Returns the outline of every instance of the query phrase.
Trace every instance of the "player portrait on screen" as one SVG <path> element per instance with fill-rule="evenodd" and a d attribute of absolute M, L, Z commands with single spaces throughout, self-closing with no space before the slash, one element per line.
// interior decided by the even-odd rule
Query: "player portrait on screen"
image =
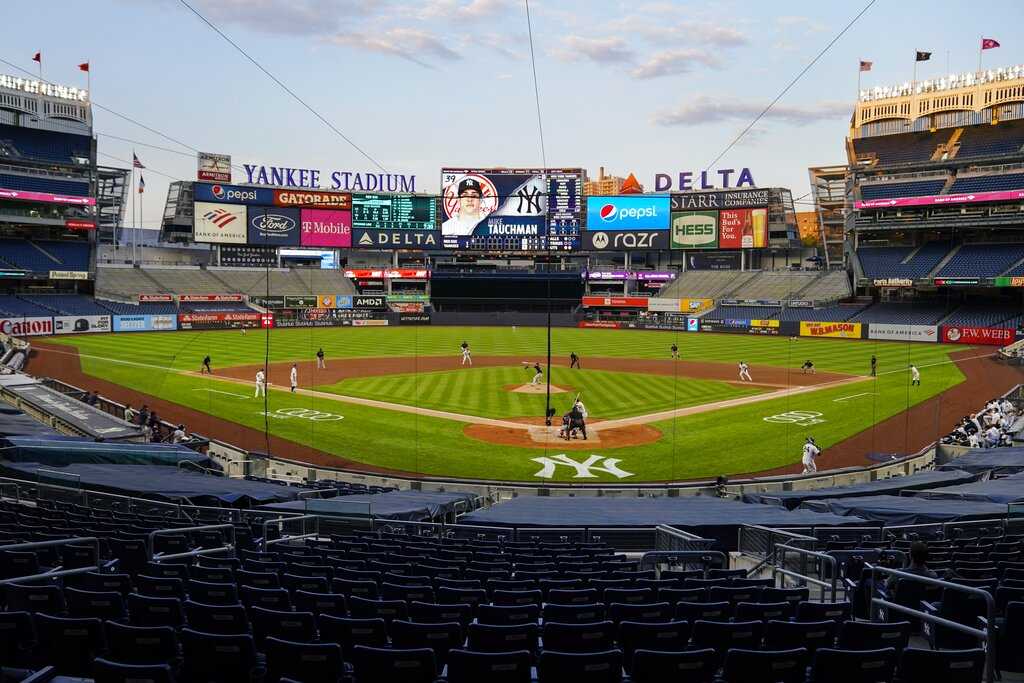
<path fill-rule="evenodd" d="M 449 235 L 472 235 L 476 227 L 491 212 L 484 209 L 484 187 L 478 179 L 471 177 L 464 177 L 457 184 L 456 202 L 451 213 L 451 217 L 444 221 L 442 225 L 442 234 Z"/>

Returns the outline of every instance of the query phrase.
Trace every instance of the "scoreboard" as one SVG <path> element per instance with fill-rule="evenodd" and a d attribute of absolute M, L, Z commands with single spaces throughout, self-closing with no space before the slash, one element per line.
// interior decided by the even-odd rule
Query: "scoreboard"
<path fill-rule="evenodd" d="M 546 238 L 551 240 L 550 251 L 563 251 L 578 250 L 580 246 L 580 237 L 576 235 L 553 234 L 549 236 L 539 235 L 522 236 L 502 235 L 459 236 L 443 235 L 443 248 L 457 250 L 488 251 L 517 251 L 530 252 L 547 250 Z"/>
<path fill-rule="evenodd" d="M 437 230 L 437 199 L 433 197 L 408 195 L 352 193 L 352 227 L 379 230 Z"/>
<path fill-rule="evenodd" d="M 559 170 L 549 171 L 546 175 L 548 182 L 548 221 L 551 234 L 558 235 L 578 235 L 582 222 L 581 217 L 583 202 L 582 195 L 583 175 L 581 170 Z"/>

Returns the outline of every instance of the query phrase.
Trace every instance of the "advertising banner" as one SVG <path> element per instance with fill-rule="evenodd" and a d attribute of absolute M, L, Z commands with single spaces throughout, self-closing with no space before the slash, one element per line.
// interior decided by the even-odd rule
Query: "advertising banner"
<path fill-rule="evenodd" d="M 389 326 L 389 320 L 385 319 L 357 319 L 352 321 L 351 325 L 355 327 L 372 326 Z"/>
<path fill-rule="evenodd" d="M 1012 343 L 1016 337 L 1013 329 L 1005 328 L 976 327 L 968 326 L 950 326 L 942 325 L 941 330 L 941 338 L 943 343 L 951 343 L 975 345 L 985 345 L 1002 346 Z"/>
<path fill-rule="evenodd" d="M 181 330 L 204 330 L 238 328 L 261 328 L 261 314 L 254 312 L 250 313 L 240 312 L 220 312 L 216 313 L 183 313 L 178 315 L 178 325 Z"/>
<path fill-rule="evenodd" d="M 96 202 L 95 197 L 87 197 L 55 194 L 40 192 L 8 189 L 0 188 L 0 199 L 22 201 L 53 203 L 69 205 L 86 206 L 94 206 Z"/>
<path fill-rule="evenodd" d="M 139 294 L 138 299 L 139 303 L 155 302 L 174 302 L 174 296 L 170 294 Z"/>
<path fill-rule="evenodd" d="M 740 270 L 741 266 L 741 252 L 718 252 L 714 253 L 708 253 L 686 254 L 686 266 L 688 270 Z"/>
<path fill-rule="evenodd" d="M 876 278 L 872 280 L 872 286 L 879 287 L 899 288 L 914 287 L 914 281 L 909 278 L 901 278 L 891 277 L 889 278 Z"/>
<path fill-rule="evenodd" d="M 371 296 L 365 295 L 356 295 L 352 297 L 352 304 L 353 308 L 359 309 L 386 310 L 386 306 L 387 300 L 386 296 L 380 295 L 375 295 Z"/>
<path fill-rule="evenodd" d="M 405 230 L 388 231 L 384 230 L 354 229 L 352 237 L 352 247 L 375 249 L 440 249 L 442 244 L 441 233 L 437 231 Z"/>
<path fill-rule="evenodd" d="M 111 316 L 107 315 L 80 315 L 78 316 L 56 316 L 53 318 L 54 324 L 54 332 L 57 334 L 67 334 L 86 333 L 111 332 Z"/>
<path fill-rule="evenodd" d="M 231 156 L 229 155 L 204 152 L 197 152 L 198 167 L 197 172 L 197 179 L 201 181 L 213 181 L 223 183 L 230 183 L 231 179 Z"/>
<path fill-rule="evenodd" d="M 315 295 L 284 295 L 284 308 L 317 308 L 319 305 L 319 297 Z"/>
<path fill-rule="evenodd" d="M 113 317 L 113 332 L 146 331 L 169 331 L 177 329 L 177 314 L 157 314 L 155 315 L 122 315 Z"/>
<path fill-rule="evenodd" d="M 578 328 L 590 328 L 613 329 L 619 329 L 623 325 L 619 322 L 611 321 L 589 321 L 585 320 L 578 323 Z"/>
<path fill-rule="evenodd" d="M 430 270 L 424 269 L 402 268 L 388 268 L 384 269 L 347 269 L 343 271 L 344 277 L 355 279 L 428 279 L 430 274 Z"/>
<path fill-rule="evenodd" d="M 928 342 L 935 343 L 939 341 L 938 327 L 933 325 L 890 324 L 874 323 L 868 323 L 867 339 L 898 341 Z"/>
<path fill-rule="evenodd" d="M 274 201 L 274 191 L 269 189 L 215 183 L 214 184 L 198 182 L 193 184 L 194 190 L 194 198 L 197 203 L 202 202 L 259 205 L 272 205 Z"/>
<path fill-rule="evenodd" d="M 587 196 L 587 229 L 606 231 L 631 230 L 667 230 L 669 226 L 670 212 L 668 196 L 635 195 L 623 196 Z"/>
<path fill-rule="evenodd" d="M 351 326 L 354 320 L 372 319 L 384 314 L 368 310 L 358 310 L 330 308 L 304 308 L 278 311 L 274 321 L 274 326 L 279 328 L 296 327 L 318 327 Z"/>
<path fill-rule="evenodd" d="M 52 317 L 21 317 L 19 318 L 0 318 L 0 334 L 5 334 L 16 337 L 27 336 L 52 335 L 55 331 Z"/>
<path fill-rule="evenodd" d="M 612 297 L 590 296 L 581 297 L 583 306 L 588 307 L 634 308 L 642 308 L 646 309 L 649 301 L 648 297 Z"/>
<path fill-rule="evenodd" d="M 780 320 L 775 320 L 754 319 L 750 320 L 750 327 L 780 328 Z"/>
<path fill-rule="evenodd" d="M 673 280 L 677 277 L 677 273 L 670 271 L 640 271 L 635 273 L 637 280 L 642 281 L 658 281 L 665 282 Z"/>
<path fill-rule="evenodd" d="M 387 296 L 387 300 L 389 303 L 398 302 L 416 302 L 429 303 L 430 299 L 429 295 L 423 294 L 392 294 Z"/>
<path fill-rule="evenodd" d="M 249 244 L 281 246 L 296 246 L 300 244 L 301 229 L 300 224 L 300 210 L 293 208 L 266 207 L 250 206 L 247 210 L 247 238 Z"/>
<path fill-rule="evenodd" d="M 630 278 L 631 273 L 627 271 L 591 271 L 586 273 L 586 279 L 590 281 L 605 281 L 626 280 Z"/>
<path fill-rule="evenodd" d="M 647 308 L 650 312 L 670 312 L 677 313 L 682 312 L 681 303 L 679 299 L 665 298 L 649 298 Z"/>
<path fill-rule="evenodd" d="M 180 302 L 184 303 L 199 302 L 240 302 L 244 301 L 244 296 L 240 294 L 183 294 L 178 297 Z"/>
<path fill-rule="evenodd" d="M 1024 277 L 1017 276 L 1007 277 L 998 277 L 994 278 L 994 287 L 1012 287 L 1017 288 L 1024 287 Z"/>
<path fill-rule="evenodd" d="M 445 237 L 482 236 L 533 236 L 547 234 L 550 226 L 551 234 L 575 235 L 579 233 L 584 172 L 580 169 L 485 169 L 443 168 L 441 172 L 441 231 Z"/>
<path fill-rule="evenodd" d="M 314 190 L 273 190 L 273 204 L 280 207 L 329 209 L 349 211 L 352 207 L 352 197 L 350 193 L 329 192 Z"/>
<path fill-rule="evenodd" d="M 432 231 L 440 228 L 437 221 L 438 211 L 438 202 L 434 197 L 401 195 L 363 194 L 352 194 L 352 227 L 385 230 L 403 230 L 407 229 Z"/>
<path fill-rule="evenodd" d="M 55 271 L 51 270 L 49 273 L 49 279 L 58 280 L 88 280 L 89 273 L 85 271 Z"/>
<path fill-rule="evenodd" d="M 220 256 L 220 265 L 228 267 L 242 267 L 259 268 L 276 267 L 278 262 L 276 248 L 271 246 L 245 246 L 223 245 L 219 248 Z"/>
<path fill-rule="evenodd" d="M 687 332 L 696 332 L 700 331 L 700 318 L 692 318 L 688 317 L 686 322 Z"/>
<path fill-rule="evenodd" d="M 80 230 L 84 231 L 93 230 L 96 228 L 96 222 L 93 220 L 71 219 L 65 219 L 64 224 L 65 228 L 72 230 Z"/>
<path fill-rule="evenodd" d="M 698 313 L 711 308 L 714 306 L 714 300 L 709 298 L 684 298 L 680 300 L 680 311 L 686 313 Z"/>
<path fill-rule="evenodd" d="M 901 207 L 955 205 L 984 202 L 999 201 L 1018 201 L 1024 198 L 1024 188 L 1019 190 L 997 191 L 966 193 L 943 195 L 878 199 L 854 202 L 854 209 L 897 208 Z"/>
<path fill-rule="evenodd" d="M 752 245 L 753 225 L 751 211 L 747 209 L 732 209 L 730 210 L 722 210 L 719 215 L 719 247 L 725 249 L 737 249 L 743 247 L 743 237 L 748 234 Z"/>
<path fill-rule="evenodd" d="M 862 334 L 862 323 L 836 322 L 815 322 L 801 321 L 799 332 L 800 336 L 837 338 L 861 338 Z"/>
<path fill-rule="evenodd" d="M 724 319 L 714 318 L 700 318 L 700 330 L 704 332 L 748 333 L 752 329 L 750 325 L 750 320 L 728 318 Z"/>
<path fill-rule="evenodd" d="M 979 286 L 983 284 L 982 278 L 958 277 L 956 278 L 934 278 L 933 283 L 936 287 L 947 286 Z"/>
<path fill-rule="evenodd" d="M 352 231 L 351 211 L 343 210 L 302 209 L 300 213 L 301 227 L 301 235 L 300 242 L 302 246 L 329 247 L 351 247 Z"/>
<path fill-rule="evenodd" d="M 751 189 L 745 190 L 671 193 L 671 211 L 702 210 L 715 210 L 741 208 L 767 207 L 769 202 L 769 189 Z"/>
<path fill-rule="evenodd" d="M 247 232 L 246 209 L 245 205 L 220 204 L 196 201 L 194 205 L 194 241 L 225 244 L 245 244 L 247 240 Z"/>
<path fill-rule="evenodd" d="M 400 312 L 399 317 L 399 325 L 427 325 L 431 324 L 431 315 L 421 312 Z"/>
<path fill-rule="evenodd" d="M 395 303 L 389 303 L 389 307 L 394 311 L 400 313 L 411 313 L 420 314 L 424 312 L 425 308 L 424 304 L 417 302 Z"/>
<path fill-rule="evenodd" d="M 672 218 L 671 241 L 670 245 L 672 249 L 713 249 L 717 247 L 718 227 L 717 221 L 718 217 L 716 211 L 690 211 L 686 212 L 672 212 Z"/>
<path fill-rule="evenodd" d="M 669 232 L 665 230 L 601 231 L 587 230 L 582 233 L 584 250 L 607 251 L 659 250 L 669 249 Z"/>

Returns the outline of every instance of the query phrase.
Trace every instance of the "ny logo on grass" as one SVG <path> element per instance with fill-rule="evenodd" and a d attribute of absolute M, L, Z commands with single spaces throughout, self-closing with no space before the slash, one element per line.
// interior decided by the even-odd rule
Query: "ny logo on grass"
<path fill-rule="evenodd" d="M 608 474 L 620 479 L 635 475 L 617 467 L 620 459 L 603 457 L 598 455 L 591 455 L 584 462 L 579 462 L 562 453 L 551 457 L 539 457 L 531 459 L 543 466 L 534 476 L 540 478 L 552 479 L 557 466 L 560 465 L 572 468 L 576 471 L 572 478 L 594 478 L 598 476 L 595 472 Z M 603 460 L 603 466 L 596 466 Z"/>

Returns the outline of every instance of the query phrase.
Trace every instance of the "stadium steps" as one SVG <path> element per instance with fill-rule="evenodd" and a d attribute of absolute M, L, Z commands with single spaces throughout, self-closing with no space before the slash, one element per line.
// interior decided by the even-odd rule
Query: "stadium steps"
<path fill-rule="evenodd" d="M 731 287 L 722 294 L 720 298 L 733 298 L 738 296 L 737 292 L 744 287 L 749 284 L 760 274 L 760 271 L 748 271 L 747 273 L 743 273 L 736 278 Z"/>
<path fill-rule="evenodd" d="M 911 251 L 900 263 L 902 265 L 906 264 L 916 257 L 923 247 L 925 245 L 920 245 Z"/>
<path fill-rule="evenodd" d="M 1001 276 L 1006 274 L 1012 272 L 1022 266 L 1024 266 L 1024 257 L 1016 262 L 1010 267 L 1000 273 Z"/>
<path fill-rule="evenodd" d="M 52 254 L 35 242 L 31 240 L 27 240 L 27 243 L 33 247 L 48 258 L 52 260 L 56 265 L 63 265 L 63 262 L 61 261 Z"/>
<path fill-rule="evenodd" d="M 223 285 L 225 293 L 238 293 L 238 288 L 229 283 L 215 272 L 205 268 L 207 274 L 219 283 Z"/>
<path fill-rule="evenodd" d="M 134 270 L 144 279 L 151 283 L 161 292 L 172 292 L 167 287 L 144 269 L 140 267 L 136 267 Z"/>
<path fill-rule="evenodd" d="M 949 251 L 946 255 L 932 270 L 927 273 L 925 277 L 929 279 L 934 278 L 937 273 L 941 272 L 948 262 L 953 259 L 963 246 L 963 244 L 958 244 Z"/>

